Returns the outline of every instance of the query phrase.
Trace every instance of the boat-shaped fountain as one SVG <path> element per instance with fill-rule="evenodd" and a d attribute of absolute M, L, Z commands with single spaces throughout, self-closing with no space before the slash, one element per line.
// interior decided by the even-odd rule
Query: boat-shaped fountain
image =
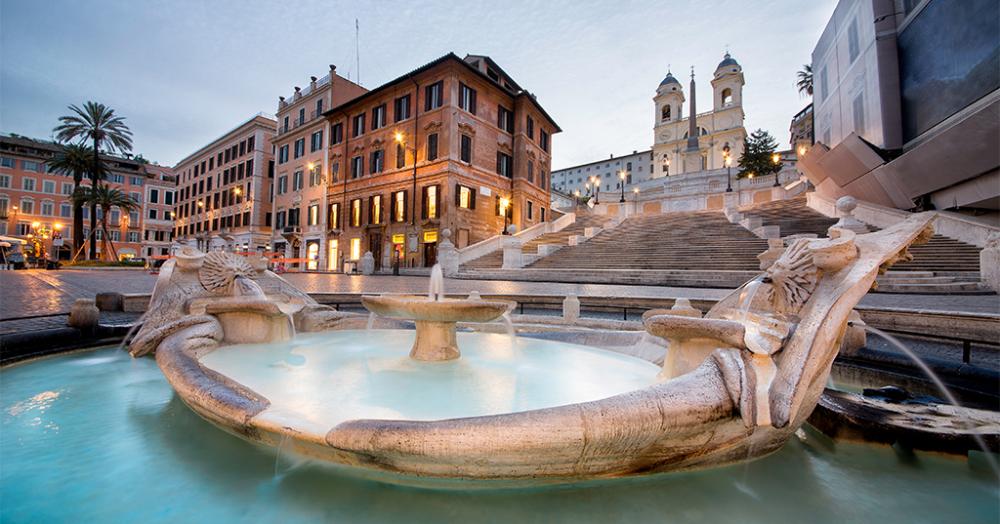
<path fill-rule="evenodd" d="M 384 317 L 375 330 L 365 330 L 366 317 L 325 308 L 255 262 L 220 253 L 185 252 L 162 269 L 144 326 L 129 346 L 134 356 L 152 353 L 179 397 L 202 417 L 243 438 L 318 458 L 391 481 L 409 482 L 415 479 L 456 479 L 511 483 L 564 482 L 710 467 L 756 458 L 779 449 L 812 412 L 824 387 L 854 306 L 874 284 L 878 272 L 907 257 L 907 246 L 930 238 L 932 214 L 919 214 L 879 232 L 858 235 L 848 230 L 831 228 L 831 238 L 795 240 L 766 272 L 718 303 L 704 318 L 654 314 L 646 319 L 647 339 L 661 344 L 663 366 L 628 355 L 574 344 L 461 330 L 502 316 L 510 304 L 483 300 L 442 300 L 440 288 L 429 297 L 365 297 L 364 306 Z"/>

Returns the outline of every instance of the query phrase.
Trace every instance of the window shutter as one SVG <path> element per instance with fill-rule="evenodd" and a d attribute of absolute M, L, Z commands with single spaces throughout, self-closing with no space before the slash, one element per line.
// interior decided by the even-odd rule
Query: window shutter
<path fill-rule="evenodd" d="M 431 96 L 432 89 L 431 91 L 432 86 L 425 86 L 425 111 L 431 111 Z"/>
<path fill-rule="evenodd" d="M 408 190 L 403 190 L 403 222 L 409 220 L 410 207 L 409 202 L 408 194 Z"/>
<path fill-rule="evenodd" d="M 470 112 L 474 115 L 476 114 L 477 104 L 477 94 L 475 90 L 470 90 L 471 94 L 470 99 L 471 108 L 470 106 Z"/>
<path fill-rule="evenodd" d="M 421 189 L 421 219 L 425 221 L 428 217 L 427 212 L 427 185 Z"/>
<path fill-rule="evenodd" d="M 501 216 L 500 205 L 500 197 L 496 195 L 495 200 L 495 212 L 496 216 Z"/>
<path fill-rule="evenodd" d="M 456 183 L 455 190 L 455 196 L 454 201 L 456 209 L 460 207 L 461 205 L 461 190 L 462 186 L 457 184 Z"/>
<path fill-rule="evenodd" d="M 441 195 L 441 185 L 435 185 L 435 202 L 436 218 L 440 218 L 442 215 L 443 208 L 442 210 Z"/>
<path fill-rule="evenodd" d="M 476 192 L 478 192 L 474 189 L 470 188 L 470 209 L 475 209 L 476 207 Z"/>

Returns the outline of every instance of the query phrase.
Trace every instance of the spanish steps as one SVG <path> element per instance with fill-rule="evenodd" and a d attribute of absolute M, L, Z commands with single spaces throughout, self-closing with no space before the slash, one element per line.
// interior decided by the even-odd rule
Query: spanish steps
<path fill-rule="evenodd" d="M 576 212 L 575 222 L 560 231 L 541 235 L 530 241 L 524 243 L 522 247 L 522 253 L 528 255 L 537 254 L 537 245 L 542 244 L 550 244 L 567 246 L 571 235 L 583 235 L 586 227 L 601 227 L 610 219 L 606 216 L 594 214 L 585 208 L 581 207 Z M 468 269 L 500 268 L 502 264 L 502 251 L 498 250 L 471 261 L 462 267 Z"/>

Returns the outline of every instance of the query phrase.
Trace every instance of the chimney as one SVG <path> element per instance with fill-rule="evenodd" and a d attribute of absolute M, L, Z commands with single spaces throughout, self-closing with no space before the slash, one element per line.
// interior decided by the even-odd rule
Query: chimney
<path fill-rule="evenodd" d="M 301 89 L 299 86 L 295 86 L 294 89 L 293 101 L 295 101 L 299 99 L 301 95 Z"/>
<path fill-rule="evenodd" d="M 279 109 L 285 107 L 287 104 L 284 96 L 279 96 Z"/>

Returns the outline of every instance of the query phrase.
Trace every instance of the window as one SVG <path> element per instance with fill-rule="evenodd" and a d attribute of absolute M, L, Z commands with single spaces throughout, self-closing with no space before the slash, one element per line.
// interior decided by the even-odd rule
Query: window
<path fill-rule="evenodd" d="M 438 108 L 443 104 L 443 81 L 439 81 L 425 87 L 425 111 L 429 111 Z"/>
<path fill-rule="evenodd" d="M 469 112 L 474 115 L 476 114 L 476 108 L 477 104 L 476 95 L 477 95 L 476 91 L 463 83 L 460 83 L 459 96 L 459 104 L 460 108 Z"/>
<path fill-rule="evenodd" d="M 548 179 L 545 172 L 542 168 L 539 168 L 539 184 L 542 189 L 546 189 L 546 187 L 548 183 Z"/>
<path fill-rule="evenodd" d="M 370 157 L 370 173 L 373 174 L 382 173 L 384 166 L 384 150 L 381 149 L 371 152 Z"/>
<path fill-rule="evenodd" d="M 170 191 L 164 193 L 164 204 L 169 206 L 174 204 L 174 192 Z"/>
<path fill-rule="evenodd" d="M 149 194 L 149 203 L 158 203 L 159 201 L 159 190 L 154 188 L 151 188 Z"/>
<path fill-rule="evenodd" d="M 410 118 L 410 102 L 411 98 L 409 94 L 394 100 L 394 122 L 398 122 Z"/>
<path fill-rule="evenodd" d="M 471 163 L 472 157 L 472 139 L 469 135 L 462 134 L 460 138 L 460 157 L 463 162 Z"/>
<path fill-rule="evenodd" d="M 865 120 L 864 107 L 863 92 L 859 92 L 853 101 L 853 116 L 854 130 L 859 136 L 864 134 L 865 126 Z"/>
<path fill-rule="evenodd" d="M 533 220 L 533 202 L 529 200 L 527 202 L 527 216 L 528 220 Z"/>
<path fill-rule="evenodd" d="M 129 192 L 129 196 L 134 202 L 139 203 L 141 202 L 141 194 L 137 192 Z"/>
<path fill-rule="evenodd" d="M 549 135 L 545 130 L 540 130 L 539 135 L 539 143 L 542 150 L 548 152 L 549 150 Z"/>
<path fill-rule="evenodd" d="M 286 145 L 282 145 L 279 149 L 278 162 L 279 165 L 288 162 L 288 153 L 289 151 L 287 143 Z"/>
<path fill-rule="evenodd" d="M 533 183 L 534 183 L 534 162 L 529 160 L 527 164 L 527 176 L 528 182 Z"/>
<path fill-rule="evenodd" d="M 0 175 L 0 188 L 10 188 L 11 180 L 11 176 L 9 175 Z"/>
<path fill-rule="evenodd" d="M 321 166 L 318 164 L 314 164 L 310 171 L 309 182 L 310 187 L 313 187 L 321 183 L 321 179 L 320 172 Z"/>
<path fill-rule="evenodd" d="M 361 224 L 361 208 L 362 204 L 360 199 L 353 199 L 350 204 L 350 222 L 351 226 L 355 227 L 359 227 Z"/>
<path fill-rule="evenodd" d="M 22 163 L 22 169 L 26 171 L 42 172 L 41 164 L 35 161 L 23 160 Z"/>
<path fill-rule="evenodd" d="M 245 140 L 240 142 L 239 147 L 239 156 L 242 156 L 246 154 L 246 142 Z M 209 169 L 211 169 L 211 163 L 210 161 L 210 165 Z"/>
<path fill-rule="evenodd" d="M 288 179 L 287 175 L 283 175 L 278 178 L 278 183 L 277 194 L 280 195 L 287 193 L 287 185 Z"/>
<path fill-rule="evenodd" d="M 330 203 L 328 210 L 328 219 L 329 225 L 331 229 L 340 229 L 341 225 L 340 218 L 341 220 L 340 211 L 340 203 Z"/>
<path fill-rule="evenodd" d="M 303 107 L 299 109 L 299 116 L 297 120 L 297 125 L 302 125 L 305 121 L 305 111 L 304 107 Z"/>
<path fill-rule="evenodd" d="M 496 172 L 502 176 L 509 178 L 512 178 L 512 158 L 511 156 L 501 152 L 497 152 L 497 161 Z"/>
<path fill-rule="evenodd" d="M 340 144 L 343 140 L 343 123 L 336 123 L 331 128 L 331 145 Z"/>
<path fill-rule="evenodd" d="M 526 132 L 529 139 L 534 139 L 534 122 L 532 117 L 528 116 L 527 119 Z"/>
<path fill-rule="evenodd" d="M 351 163 L 351 178 L 354 179 L 358 178 L 363 175 L 363 157 L 359 155 L 352 158 Z"/>
<path fill-rule="evenodd" d="M 668 103 L 668 105 L 664 105 L 661 111 L 661 121 L 665 122 L 670 120 L 671 118 L 671 107 Z"/>
<path fill-rule="evenodd" d="M 456 203 L 455 201 L 456 207 L 464 209 L 475 209 L 475 191 L 471 188 L 460 185 L 456 185 Z"/>
<path fill-rule="evenodd" d="M 369 198 L 369 223 L 376 225 L 381 224 L 382 204 L 381 195 L 374 195 Z"/>
<path fill-rule="evenodd" d="M 323 105 L 324 101 L 323 98 L 319 98 L 316 102 L 316 116 L 320 116 L 322 114 L 323 110 Z"/>
<path fill-rule="evenodd" d="M 541 209 L 540 207 L 540 220 L 541 222 L 545 222 L 546 214 L 546 210 L 543 206 Z"/>
<path fill-rule="evenodd" d="M 36 184 L 36 180 L 33 178 L 22 178 L 22 190 L 27 191 L 35 191 Z"/>
<path fill-rule="evenodd" d="M 371 129 L 373 130 L 378 129 L 385 126 L 386 120 L 386 105 L 384 103 L 372 109 L 372 116 Z"/>
<path fill-rule="evenodd" d="M 283 131 L 287 131 L 289 128 L 289 117 L 285 116 L 283 120 Z"/>
<path fill-rule="evenodd" d="M 513 113 L 509 110 L 502 106 L 498 106 L 498 127 L 503 130 L 509 133 L 514 133 L 514 122 Z"/>
<path fill-rule="evenodd" d="M 0 157 L 0 167 L 8 168 L 13 169 L 15 166 L 15 159 L 7 157 Z"/>
<path fill-rule="evenodd" d="M 429 219 L 438 218 L 439 197 L 438 190 L 438 186 L 433 185 L 423 187 L 422 210 L 421 219 Z"/>
<path fill-rule="evenodd" d="M 733 99 L 732 91 L 729 87 L 722 90 L 720 97 L 722 106 L 725 107 L 732 105 Z"/>
<path fill-rule="evenodd" d="M 292 191 L 300 191 L 303 187 L 303 171 L 295 171 L 293 174 Z"/>
<path fill-rule="evenodd" d="M 63 218 L 68 218 L 72 216 L 72 205 L 68 203 L 62 203 L 60 206 L 60 216 L 65 217 Z"/>
<path fill-rule="evenodd" d="M 294 143 L 294 158 L 298 158 L 305 154 L 305 138 L 299 138 Z"/>
<path fill-rule="evenodd" d="M 438 156 L 438 134 L 434 133 L 427 136 L 427 150 L 426 157 L 428 161 L 435 160 Z"/>
<path fill-rule="evenodd" d="M 351 260 L 359 260 L 361 257 L 361 238 L 352 238 L 350 246 Z"/>
<path fill-rule="evenodd" d="M 314 226 L 318 224 L 318 212 L 319 204 L 313 204 L 308 207 L 307 225 Z"/>
<path fill-rule="evenodd" d="M 365 133 L 365 114 L 361 114 L 354 116 L 352 124 L 352 137 L 358 137 Z"/>
<path fill-rule="evenodd" d="M 405 151 L 405 145 L 398 143 L 396 145 L 396 168 L 399 169 L 404 168 L 406 160 Z"/>
<path fill-rule="evenodd" d="M 48 216 L 52 216 L 54 213 L 54 203 L 51 201 L 43 201 L 41 205 L 41 215 Z"/>
<path fill-rule="evenodd" d="M 859 37 L 857 20 L 855 17 L 851 22 L 848 28 L 849 62 L 853 63 L 860 53 Z"/>
<path fill-rule="evenodd" d="M 149 209 L 148 215 L 148 219 L 152 220 L 156 220 L 157 218 L 157 210 L 155 209 Z"/>
<path fill-rule="evenodd" d="M 45 193 L 54 194 L 56 186 L 55 182 L 50 180 L 43 180 L 42 191 Z"/>
<path fill-rule="evenodd" d="M 311 136 L 310 152 L 314 152 L 322 148 L 323 135 L 323 131 L 320 130 L 313 133 Z"/>
<path fill-rule="evenodd" d="M 34 214 L 34 201 L 30 199 L 22 199 L 20 202 L 20 212 L 24 214 Z"/>
<path fill-rule="evenodd" d="M 299 218 L 300 212 L 300 208 L 295 208 L 288 210 L 288 218 L 287 218 L 289 226 L 299 226 L 300 224 Z"/>
<path fill-rule="evenodd" d="M 253 152 L 255 143 L 255 136 L 251 135 L 247 140 L 247 151 L 249 152 Z"/>
<path fill-rule="evenodd" d="M 328 242 L 328 254 L 327 269 L 330 271 L 334 271 L 337 269 L 338 261 L 338 239 L 329 239 Z"/>
<path fill-rule="evenodd" d="M 276 215 L 275 222 L 275 226 L 279 229 L 283 229 L 286 225 L 286 211 L 278 211 Z"/>
<path fill-rule="evenodd" d="M 400 191 L 393 193 L 392 212 L 392 217 L 393 221 L 398 223 L 405 222 L 407 218 L 406 207 L 407 200 L 406 199 L 406 191 Z"/>
<path fill-rule="evenodd" d="M 335 182 L 338 180 L 339 172 L 339 162 L 335 162 L 331 164 L 330 172 L 331 178 L 331 182 Z"/>

